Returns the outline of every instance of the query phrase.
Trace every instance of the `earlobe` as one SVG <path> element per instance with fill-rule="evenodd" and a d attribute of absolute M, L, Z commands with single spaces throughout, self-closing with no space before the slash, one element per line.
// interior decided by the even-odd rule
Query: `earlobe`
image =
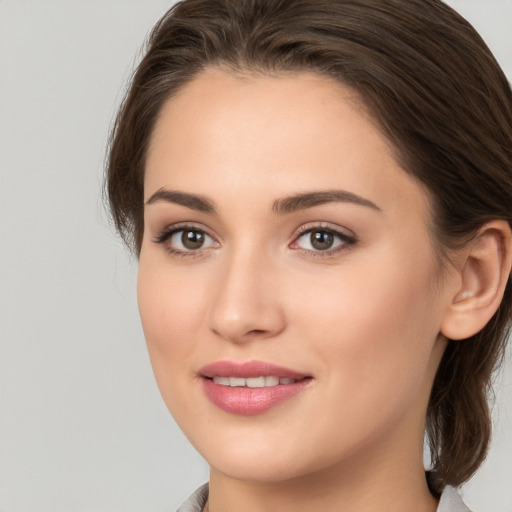
<path fill-rule="evenodd" d="M 469 338 L 480 331 L 490 320 L 498 308 L 503 296 L 506 285 L 510 277 L 512 261 L 512 238 L 511 229 L 507 221 L 497 220 L 486 223 L 479 231 L 477 235 L 469 244 L 464 256 L 464 260 L 460 268 L 460 285 L 453 296 L 443 319 L 441 327 L 441 334 L 450 339 L 457 340 Z"/>

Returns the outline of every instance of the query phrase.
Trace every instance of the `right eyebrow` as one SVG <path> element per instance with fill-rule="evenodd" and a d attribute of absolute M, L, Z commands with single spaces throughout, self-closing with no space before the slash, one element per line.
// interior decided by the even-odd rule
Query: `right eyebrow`
<path fill-rule="evenodd" d="M 374 202 L 350 192 L 343 190 L 325 190 L 323 191 L 318 191 L 302 193 L 290 197 L 286 197 L 275 201 L 272 209 L 274 213 L 280 215 L 293 213 L 293 212 L 314 207 L 320 205 L 333 202 L 350 203 L 367 207 L 380 212 L 381 210 Z"/>
<path fill-rule="evenodd" d="M 203 197 L 196 195 L 183 192 L 167 190 L 166 188 L 161 188 L 153 194 L 152 194 L 145 204 L 150 205 L 161 201 L 168 202 L 184 206 L 191 209 L 201 212 L 212 214 L 216 212 L 214 204 L 209 200 Z"/>

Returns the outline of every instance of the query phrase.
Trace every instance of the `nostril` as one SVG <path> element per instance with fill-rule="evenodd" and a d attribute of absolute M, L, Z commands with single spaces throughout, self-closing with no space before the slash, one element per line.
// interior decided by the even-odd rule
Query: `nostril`
<path fill-rule="evenodd" d="M 266 301 L 223 301 L 219 299 L 213 306 L 209 314 L 208 320 L 210 331 L 219 337 L 231 342 L 239 343 L 256 341 L 274 337 L 282 332 L 286 324 L 284 315 L 278 304 L 273 304 Z"/>

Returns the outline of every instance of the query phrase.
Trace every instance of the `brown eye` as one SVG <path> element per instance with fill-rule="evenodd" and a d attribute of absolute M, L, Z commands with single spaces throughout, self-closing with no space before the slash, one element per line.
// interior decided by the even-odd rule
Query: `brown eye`
<path fill-rule="evenodd" d="M 186 257 L 201 256 L 214 249 L 216 249 L 221 246 L 215 239 L 202 229 L 192 225 L 186 226 L 170 226 L 154 239 L 154 242 L 163 246 L 166 251 L 170 254 L 177 257 Z"/>
<path fill-rule="evenodd" d="M 183 230 L 181 237 L 181 242 L 184 248 L 190 250 L 196 250 L 201 248 L 205 242 L 205 233 L 201 232 L 202 231 Z"/>
<path fill-rule="evenodd" d="M 189 253 L 198 252 L 203 249 L 213 248 L 218 244 L 206 233 L 200 229 L 192 228 L 177 228 L 166 234 L 164 234 L 157 239 L 157 243 L 165 244 L 168 250 L 173 253 Z"/>
<path fill-rule="evenodd" d="M 335 241 L 335 238 L 333 234 L 326 231 L 316 230 L 309 233 L 310 238 L 310 243 L 313 248 L 320 251 L 331 249 Z"/>
<path fill-rule="evenodd" d="M 316 253 L 318 254 L 323 252 L 327 255 L 340 251 L 356 243 L 355 237 L 334 229 L 319 226 L 308 229 L 304 229 L 291 246 L 296 249 L 302 249 L 310 253 Z"/>

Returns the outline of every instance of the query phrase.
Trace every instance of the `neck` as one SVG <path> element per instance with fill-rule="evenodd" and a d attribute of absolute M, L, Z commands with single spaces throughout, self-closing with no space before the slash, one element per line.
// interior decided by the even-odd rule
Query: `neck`
<path fill-rule="evenodd" d="M 365 457 L 358 451 L 357 461 L 345 459 L 343 463 L 311 473 L 282 480 L 264 481 L 251 481 L 232 478 L 215 469 L 211 470 L 210 483 L 209 512 L 266 512 L 270 511 L 287 512 L 309 512 L 313 510 L 358 512 L 435 512 L 439 503 L 429 492 L 423 465 L 422 443 L 402 437 L 400 443 L 392 442 L 393 450 L 378 445 L 368 446 Z"/>
<path fill-rule="evenodd" d="M 210 481 L 210 492 L 208 512 L 268 512 L 269 510 L 283 512 L 308 512 L 315 510 L 353 512 L 411 512 L 435 512 L 439 502 L 430 494 L 423 470 L 405 474 L 394 474 L 389 478 L 368 469 L 365 479 L 353 474 L 349 475 L 339 476 L 339 472 L 332 467 L 328 474 L 303 477 L 286 482 L 270 483 L 238 481 L 212 471 Z"/>

